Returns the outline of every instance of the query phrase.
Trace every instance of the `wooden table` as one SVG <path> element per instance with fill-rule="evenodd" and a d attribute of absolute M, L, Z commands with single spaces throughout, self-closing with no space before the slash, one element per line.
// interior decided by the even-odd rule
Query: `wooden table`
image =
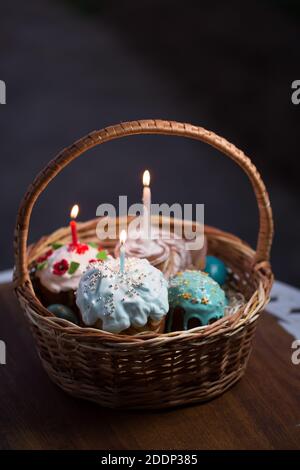
<path fill-rule="evenodd" d="M 159 412 L 123 412 L 102 408 L 92 403 L 77 400 L 67 395 L 52 383 L 42 368 L 36 353 L 31 335 L 16 299 L 10 286 L 1 286 L 0 291 L 0 339 L 6 342 L 7 352 L 7 365 L 0 365 L 0 449 L 104 449 L 108 450 L 161 449 L 300 449 L 300 365 L 296 366 L 291 363 L 291 348 L 292 338 L 279 327 L 272 316 L 264 314 L 261 319 L 246 376 L 226 394 L 206 404 Z"/>

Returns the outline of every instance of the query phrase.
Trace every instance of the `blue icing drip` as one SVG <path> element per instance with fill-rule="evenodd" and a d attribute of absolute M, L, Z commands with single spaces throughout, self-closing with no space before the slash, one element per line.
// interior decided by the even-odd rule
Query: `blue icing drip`
<path fill-rule="evenodd" d="M 201 326 L 208 325 L 210 320 L 214 319 L 217 320 L 223 317 L 223 313 L 221 311 L 217 312 L 190 312 L 186 312 L 184 316 L 183 323 L 183 329 L 185 330 L 196 327 L 197 326 Z M 193 327 L 189 326 L 189 321 L 194 318 L 200 320 L 199 325 L 194 325 Z"/>
<path fill-rule="evenodd" d="M 185 311 L 183 322 L 184 329 L 188 329 L 188 323 L 191 318 L 198 318 L 202 325 L 207 325 L 210 320 L 223 317 L 225 307 L 227 304 L 225 293 L 215 281 L 205 273 L 198 271 L 185 271 L 178 274 L 170 280 L 169 291 L 169 300 L 170 308 L 173 309 L 180 306 Z M 169 327 L 172 321 L 172 317 L 170 317 Z"/>

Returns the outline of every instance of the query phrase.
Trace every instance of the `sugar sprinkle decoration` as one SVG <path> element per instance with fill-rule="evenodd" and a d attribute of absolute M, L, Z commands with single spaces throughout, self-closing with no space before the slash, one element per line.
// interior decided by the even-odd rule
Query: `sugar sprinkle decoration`
<path fill-rule="evenodd" d="M 98 260 L 90 265 L 85 272 L 89 272 L 89 269 L 93 268 L 87 278 L 87 284 L 85 284 L 84 291 L 85 297 L 90 301 L 86 309 L 90 309 L 94 303 L 98 303 L 103 302 L 104 315 L 107 316 L 113 315 L 115 311 L 114 298 L 114 291 L 118 291 L 121 287 L 125 292 L 124 297 L 120 300 L 123 302 L 130 300 L 139 295 L 137 289 L 142 287 L 149 275 L 140 271 L 139 269 L 133 269 L 135 265 L 135 259 L 126 259 L 125 266 L 125 270 L 123 273 L 119 271 L 119 264 L 108 263 Z M 111 280 L 109 287 L 112 291 L 103 298 L 98 295 L 99 286 L 103 277 Z"/>

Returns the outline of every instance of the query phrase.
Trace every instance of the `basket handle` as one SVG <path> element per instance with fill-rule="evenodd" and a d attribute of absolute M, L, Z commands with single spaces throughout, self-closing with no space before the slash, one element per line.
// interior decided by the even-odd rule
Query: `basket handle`
<path fill-rule="evenodd" d="M 254 263 L 268 263 L 273 235 L 273 221 L 269 198 L 264 184 L 256 168 L 245 154 L 223 138 L 203 128 L 184 123 L 172 121 L 154 120 L 149 119 L 122 123 L 92 132 L 59 153 L 37 176 L 26 192 L 19 209 L 16 223 L 14 244 L 15 252 L 15 278 L 19 286 L 29 280 L 27 265 L 27 243 L 29 226 L 32 209 L 37 199 L 53 178 L 68 164 L 87 150 L 97 145 L 126 136 L 138 134 L 160 134 L 181 136 L 201 141 L 210 145 L 229 157 L 239 165 L 247 175 L 253 187 L 257 201 L 259 212 L 259 230 Z"/>

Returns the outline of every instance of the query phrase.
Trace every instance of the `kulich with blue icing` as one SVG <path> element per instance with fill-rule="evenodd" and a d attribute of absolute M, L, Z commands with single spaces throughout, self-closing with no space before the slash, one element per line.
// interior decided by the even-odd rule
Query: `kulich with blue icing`
<path fill-rule="evenodd" d="M 167 330 L 172 331 L 185 330 L 199 326 L 207 325 L 223 317 L 227 301 L 224 290 L 207 273 L 199 271 L 189 270 L 177 273 L 169 282 L 169 300 L 170 310 L 167 322 Z"/>
<path fill-rule="evenodd" d="M 158 322 L 163 319 L 169 310 L 168 297 L 168 284 L 161 271 L 152 266 L 146 259 L 126 258 L 124 273 L 120 272 L 120 264 L 119 259 L 112 259 L 99 263 L 95 263 L 82 275 L 76 295 L 76 302 L 85 325 L 93 326 L 101 323 L 101 329 L 115 333 L 124 331 L 131 327 L 141 328 L 147 325 L 149 319 Z"/>

